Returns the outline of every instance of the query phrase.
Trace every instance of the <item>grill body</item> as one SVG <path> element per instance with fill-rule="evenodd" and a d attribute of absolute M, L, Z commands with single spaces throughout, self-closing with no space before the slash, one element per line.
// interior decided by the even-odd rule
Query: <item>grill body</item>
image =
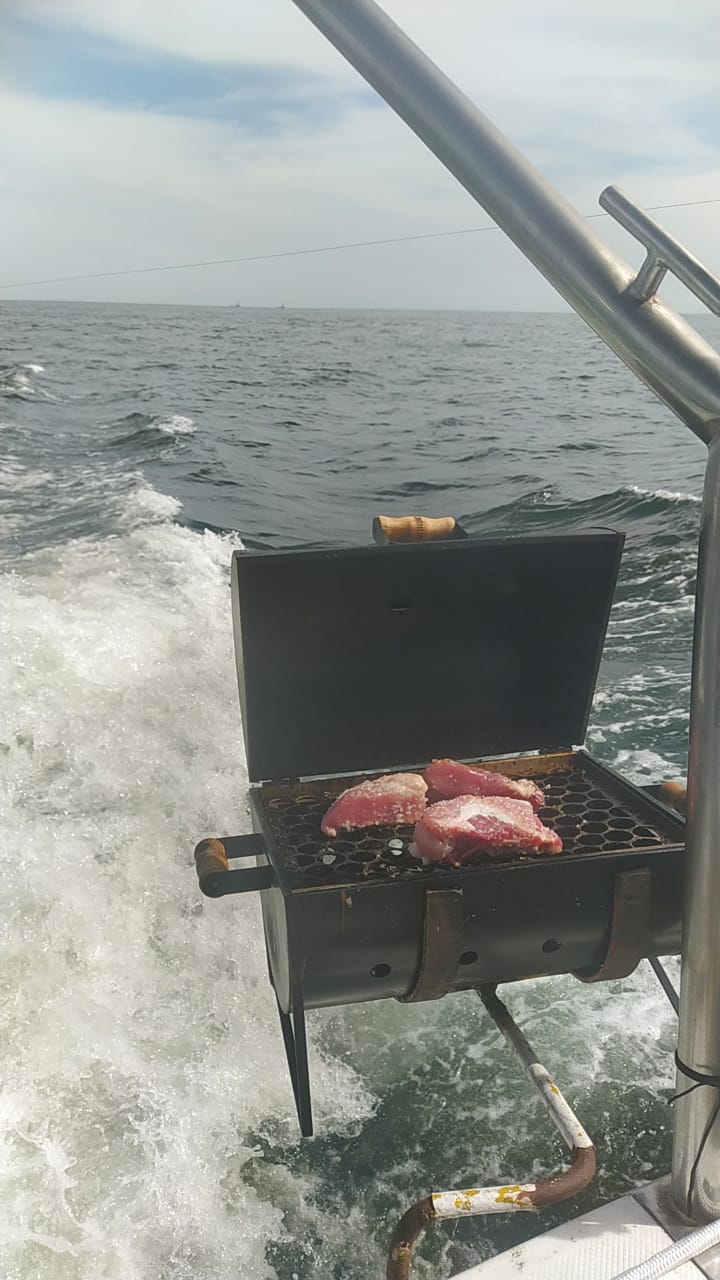
<path fill-rule="evenodd" d="M 302 1133 L 312 1133 L 304 1010 L 392 997 L 405 1001 L 425 1000 L 481 985 L 570 972 L 590 982 L 629 974 L 642 956 L 676 953 L 681 947 L 683 823 L 677 815 L 575 746 L 584 741 L 623 544 L 622 534 L 604 530 L 580 533 L 366 548 L 234 553 L 232 569 L 233 624 L 255 837 L 251 847 L 261 871 L 233 872 L 232 892 L 260 889 L 267 955 Z M 325 839 L 319 823 L 339 792 L 368 776 L 421 767 L 435 756 L 478 762 L 512 776 L 534 777 L 546 794 L 540 817 L 563 837 L 562 855 L 481 857 L 460 868 L 423 864 L 408 851 L 413 831 L 407 827 L 370 828 Z"/>
<path fill-rule="evenodd" d="M 290 1010 L 290 968 L 301 971 L 304 1002 L 308 1008 L 409 995 L 422 965 L 425 890 L 457 890 L 462 896 L 462 936 L 456 973 L 449 990 L 599 968 L 607 952 L 617 877 L 621 872 L 649 869 L 647 954 L 677 953 L 681 947 L 683 822 L 673 813 L 582 751 L 482 762 L 508 775 L 531 777 L 544 789 L 547 803 L 539 816 L 561 834 L 565 848 L 561 856 L 484 857 L 466 867 L 425 866 L 408 852 L 412 827 L 384 827 L 344 833 L 333 841 L 321 836 L 320 819 L 338 793 L 358 778 L 328 778 L 293 784 L 266 784 L 252 790 L 253 826 L 262 835 L 277 885 L 263 894 L 263 911 L 272 980 L 282 1007 Z"/>

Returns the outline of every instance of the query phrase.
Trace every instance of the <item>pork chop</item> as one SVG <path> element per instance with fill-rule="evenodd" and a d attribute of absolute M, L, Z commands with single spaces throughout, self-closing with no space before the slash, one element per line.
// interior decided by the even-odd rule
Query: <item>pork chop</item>
<path fill-rule="evenodd" d="M 414 846 L 416 854 L 425 860 L 461 866 L 479 852 L 494 856 L 504 853 L 556 854 L 562 852 L 562 841 L 558 835 L 542 824 L 529 802 L 505 797 L 477 797 L 463 796 L 430 805 L 418 821 L 414 833 Z"/>
<path fill-rule="evenodd" d="M 339 831 L 381 825 L 407 824 L 417 822 L 425 809 L 427 784 L 419 773 L 398 773 L 367 780 L 343 792 L 334 802 L 323 818 L 321 824 L 322 834 L 334 838 Z"/>
<path fill-rule="evenodd" d="M 424 777 L 428 785 L 428 798 L 432 801 L 463 796 L 504 796 L 528 801 L 535 810 L 541 808 L 545 801 L 544 792 L 530 779 L 516 779 L 486 769 L 478 765 L 468 765 L 448 759 L 439 759 L 432 762 L 424 771 Z"/>

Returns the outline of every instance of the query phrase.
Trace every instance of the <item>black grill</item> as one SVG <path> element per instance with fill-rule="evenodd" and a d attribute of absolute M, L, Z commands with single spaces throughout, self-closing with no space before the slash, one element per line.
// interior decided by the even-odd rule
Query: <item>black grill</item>
<path fill-rule="evenodd" d="M 378 999 L 424 1000 L 476 986 L 569 972 L 590 981 L 627 976 L 642 957 L 677 952 L 681 942 L 684 824 L 664 806 L 576 747 L 585 736 L 623 539 L 609 530 L 553 536 L 313 551 L 235 553 L 232 568 L 233 617 L 254 836 L 232 840 L 225 850 L 233 860 L 255 857 L 258 866 L 222 871 L 224 850 L 206 852 L 208 893 L 260 891 L 267 955 L 303 1134 L 312 1130 L 304 1010 Z M 533 778 L 546 793 L 540 817 L 564 842 L 560 855 L 481 855 L 460 867 L 423 863 L 411 855 L 412 826 L 388 826 L 322 836 L 321 819 L 340 792 L 360 781 L 434 758 L 476 759 L 508 776 Z"/>

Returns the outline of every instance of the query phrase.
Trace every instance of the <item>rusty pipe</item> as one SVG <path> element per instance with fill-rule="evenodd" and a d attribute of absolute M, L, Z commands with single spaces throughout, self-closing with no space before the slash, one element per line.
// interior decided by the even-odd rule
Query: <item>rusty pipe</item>
<path fill-rule="evenodd" d="M 386 1275 L 386 1280 L 409 1280 L 412 1263 L 412 1251 L 419 1236 L 427 1225 L 436 1218 L 432 1196 L 427 1196 L 410 1207 L 399 1221 L 393 1232 L 389 1248 Z"/>
<path fill-rule="evenodd" d="M 538 1092 L 555 1125 L 572 1154 L 571 1164 L 566 1168 L 536 1183 L 512 1184 L 436 1193 L 419 1200 L 401 1218 L 391 1236 L 385 1280 L 410 1280 L 413 1249 L 420 1234 L 431 1221 L 506 1212 L 532 1212 L 567 1199 L 581 1192 L 593 1178 L 596 1166 L 596 1153 L 592 1141 L 511 1017 L 505 1005 L 497 998 L 494 987 L 483 987 L 479 991 L 482 1000 L 499 1029 L 521 1062 L 529 1079 Z"/>

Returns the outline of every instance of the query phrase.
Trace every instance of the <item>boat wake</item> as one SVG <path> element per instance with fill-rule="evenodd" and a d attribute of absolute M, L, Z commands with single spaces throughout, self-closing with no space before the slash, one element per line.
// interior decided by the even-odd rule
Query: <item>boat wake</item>
<path fill-rule="evenodd" d="M 221 915 L 205 910 L 192 869 L 192 847 L 203 834 L 247 829 L 246 784 L 227 601 L 229 558 L 237 540 L 182 528 L 171 520 L 179 504 L 139 484 L 124 503 L 125 528 L 102 540 L 76 539 L 56 549 L 28 554 L 0 579 L 0 649 L 4 692 L 0 733 L 0 845 L 6 852 L 2 903 L 4 1043 L 3 1140 L 0 1162 L 0 1250 L 4 1276 L 46 1280 L 153 1277 L 268 1280 L 267 1243 L 285 1234 L 277 1197 L 264 1198 L 244 1182 L 244 1168 L 255 1156 L 247 1136 L 272 1116 L 276 1134 L 294 1147 L 295 1123 L 255 905 L 236 898 Z M 316 1051 L 314 1066 L 326 1118 L 345 1131 L 371 1111 L 369 1096 L 351 1067 Z"/>

